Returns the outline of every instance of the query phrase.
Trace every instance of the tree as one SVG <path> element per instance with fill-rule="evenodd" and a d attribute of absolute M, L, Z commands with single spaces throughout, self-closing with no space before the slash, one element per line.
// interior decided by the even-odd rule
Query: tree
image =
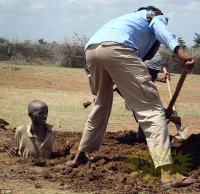
<path fill-rule="evenodd" d="M 178 40 L 180 46 L 184 49 L 186 49 L 187 48 L 185 42 L 182 38 L 183 37 L 179 37 Z"/>
<path fill-rule="evenodd" d="M 200 34 L 196 33 L 195 32 L 195 36 L 193 40 L 195 44 L 194 45 L 193 47 L 196 48 L 200 47 Z"/>
<path fill-rule="evenodd" d="M 10 41 L 4 38 L 0 37 L 0 44 L 8 44 L 9 42 Z"/>
<path fill-rule="evenodd" d="M 47 41 L 43 41 L 45 40 L 42 38 L 38 40 L 39 44 L 44 45 L 42 44 L 47 44 Z"/>
<path fill-rule="evenodd" d="M 31 44 L 31 40 L 25 40 L 25 42 L 24 40 L 25 44 L 28 44 L 26 45 Z"/>

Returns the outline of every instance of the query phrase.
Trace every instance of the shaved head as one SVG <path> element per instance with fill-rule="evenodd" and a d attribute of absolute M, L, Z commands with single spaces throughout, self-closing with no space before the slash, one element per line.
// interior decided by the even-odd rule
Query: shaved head
<path fill-rule="evenodd" d="M 47 104 L 41 101 L 37 100 L 34 100 L 30 102 L 28 106 L 28 114 L 31 114 L 36 111 L 44 107 L 46 107 L 48 110 L 48 108 Z"/>

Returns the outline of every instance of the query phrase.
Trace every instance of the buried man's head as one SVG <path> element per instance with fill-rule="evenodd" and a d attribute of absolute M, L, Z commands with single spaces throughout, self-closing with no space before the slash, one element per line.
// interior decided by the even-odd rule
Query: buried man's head
<path fill-rule="evenodd" d="M 32 122 L 36 122 L 35 123 L 40 125 L 46 123 L 47 118 L 48 114 L 48 105 L 46 103 L 39 100 L 34 100 L 30 102 L 28 106 L 28 116 L 31 118 Z"/>

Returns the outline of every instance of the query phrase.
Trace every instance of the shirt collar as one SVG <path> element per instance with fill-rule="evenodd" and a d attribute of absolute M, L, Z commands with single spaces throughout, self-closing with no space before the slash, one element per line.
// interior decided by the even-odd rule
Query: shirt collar
<path fill-rule="evenodd" d="M 31 124 L 27 126 L 27 132 L 29 137 L 36 137 L 33 133 L 32 135 L 31 128 Z M 47 134 L 50 133 L 50 134 L 53 133 L 53 129 L 52 131 L 53 125 L 46 124 L 47 130 L 48 128 Z"/>

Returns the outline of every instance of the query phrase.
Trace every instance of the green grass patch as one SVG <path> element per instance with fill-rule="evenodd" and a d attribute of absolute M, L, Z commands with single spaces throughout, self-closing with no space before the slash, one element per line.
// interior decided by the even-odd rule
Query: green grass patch
<path fill-rule="evenodd" d="M 180 107 L 178 108 L 178 112 L 179 116 L 186 117 L 196 116 L 194 117 L 200 116 L 200 106 L 198 105 L 194 106 L 188 106 Z"/>

